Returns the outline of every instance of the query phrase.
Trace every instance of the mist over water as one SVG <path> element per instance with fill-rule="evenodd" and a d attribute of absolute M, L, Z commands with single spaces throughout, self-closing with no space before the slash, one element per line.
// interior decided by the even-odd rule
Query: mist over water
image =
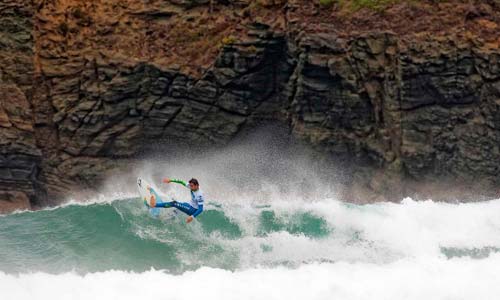
<path fill-rule="evenodd" d="M 117 190 L 124 191 L 131 195 L 136 195 L 135 185 L 131 184 L 139 176 L 158 186 L 156 187 L 167 194 L 186 198 L 186 192 L 179 195 L 174 193 L 185 192 L 174 185 L 161 184 L 161 179 L 167 177 L 186 180 L 194 177 L 199 180 L 202 188 L 208 199 L 221 203 L 268 203 L 281 197 L 289 201 L 313 201 L 325 198 L 337 198 L 337 185 L 345 177 L 343 172 L 334 166 L 334 162 L 325 156 L 313 151 L 293 140 L 283 128 L 271 126 L 262 128 L 258 131 L 247 135 L 222 148 L 203 146 L 197 148 L 179 147 L 168 145 L 158 146 L 156 154 L 145 158 L 118 175 L 112 176 L 104 186 L 106 194 L 112 193 Z"/>
<path fill-rule="evenodd" d="M 200 296 L 206 299 L 431 299 L 493 299 L 500 294 L 500 200 L 460 204 L 436 203 L 431 200 L 418 202 L 408 198 L 399 203 L 384 203 L 357 205 L 339 201 L 337 184 L 344 176 L 327 160 L 291 141 L 261 132 L 219 150 L 198 151 L 166 148 L 161 156 L 149 157 L 129 167 L 127 172 L 110 177 L 103 188 L 101 195 L 83 204 L 75 200 L 52 209 L 0 216 L 0 296 L 4 299 L 78 299 L 136 298 L 187 299 Z M 193 223 L 186 225 L 183 213 L 173 217 L 165 208 L 157 219 L 151 216 L 137 196 L 135 181 L 138 175 L 150 181 L 166 200 L 173 198 L 183 201 L 189 200 L 189 192 L 178 184 L 160 184 L 163 177 L 183 179 L 198 178 L 206 197 L 205 211 Z"/>

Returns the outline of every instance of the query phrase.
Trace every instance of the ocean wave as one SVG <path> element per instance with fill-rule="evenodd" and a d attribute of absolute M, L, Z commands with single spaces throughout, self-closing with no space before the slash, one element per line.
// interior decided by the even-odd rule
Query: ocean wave
<path fill-rule="evenodd" d="M 230 270 L 245 270 L 261 266 L 297 268 L 305 264 L 332 262 L 387 264 L 403 259 L 448 259 L 458 257 L 471 257 L 475 259 L 486 259 L 500 250 L 500 217 L 500 200 L 462 204 L 439 203 L 431 201 L 416 202 L 408 198 L 401 203 L 381 203 L 366 205 L 354 205 L 330 199 L 308 202 L 274 200 L 265 206 L 244 202 L 207 204 L 205 212 L 193 223 L 186 225 L 183 213 L 172 219 L 163 215 L 167 209 L 157 218 L 151 217 L 139 199 L 134 198 L 83 205 L 67 205 L 54 209 L 3 216 L 0 225 L 0 256 L 2 260 L 0 271 L 12 274 L 41 271 L 56 274 L 73 270 L 80 274 L 99 272 L 114 269 L 142 272 L 154 268 L 168 270 L 173 275 L 205 267 L 220 268 Z"/>

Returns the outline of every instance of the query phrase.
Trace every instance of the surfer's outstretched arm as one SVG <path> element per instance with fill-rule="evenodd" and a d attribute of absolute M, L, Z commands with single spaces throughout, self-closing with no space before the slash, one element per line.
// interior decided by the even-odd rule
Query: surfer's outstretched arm
<path fill-rule="evenodd" d="M 162 180 L 164 181 L 162 182 L 167 183 L 177 183 L 189 188 L 188 184 L 184 181 L 183 180 L 175 179 L 166 178 Z"/>

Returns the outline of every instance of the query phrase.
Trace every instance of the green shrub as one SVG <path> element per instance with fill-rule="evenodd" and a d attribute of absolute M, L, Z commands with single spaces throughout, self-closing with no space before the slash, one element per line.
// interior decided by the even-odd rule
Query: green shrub
<path fill-rule="evenodd" d="M 350 10 L 355 11 L 364 8 L 366 8 L 379 11 L 385 9 L 388 5 L 402 1 L 400 0 L 339 0 L 340 2 L 341 7 L 347 8 Z"/>
<path fill-rule="evenodd" d="M 249 46 L 247 50 L 248 50 L 248 52 L 253 54 L 257 53 L 257 49 L 254 45 L 250 45 L 252 46 Z"/>
<path fill-rule="evenodd" d="M 324 7 L 330 7 L 332 4 L 333 6 L 334 0 L 319 0 L 319 4 Z"/>
<path fill-rule="evenodd" d="M 237 39 L 235 37 L 231 36 L 227 36 L 222 39 L 222 44 L 224 45 L 228 45 L 233 44 L 237 42 Z"/>

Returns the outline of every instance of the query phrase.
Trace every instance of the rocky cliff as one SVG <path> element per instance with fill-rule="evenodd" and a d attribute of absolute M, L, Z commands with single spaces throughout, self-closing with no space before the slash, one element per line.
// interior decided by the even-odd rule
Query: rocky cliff
<path fill-rule="evenodd" d="M 344 200 L 360 202 L 401 199 L 405 195 L 431 196 L 436 199 L 498 196 L 500 184 L 500 71 L 499 31 L 500 9 L 495 1 L 472 4 L 468 1 L 399 3 L 380 9 L 347 10 L 339 5 L 325 7 L 311 1 L 180 1 L 79 1 L 73 0 L 6 1 L 0 2 L 0 92 L 0 209 L 33 208 L 51 204 L 72 192 L 91 188 L 102 179 L 98 174 L 103 174 L 146 152 L 152 152 L 161 142 L 224 145 L 245 129 L 249 129 L 265 119 L 289 125 L 290 133 L 322 154 L 333 157 L 346 172 Z"/>

